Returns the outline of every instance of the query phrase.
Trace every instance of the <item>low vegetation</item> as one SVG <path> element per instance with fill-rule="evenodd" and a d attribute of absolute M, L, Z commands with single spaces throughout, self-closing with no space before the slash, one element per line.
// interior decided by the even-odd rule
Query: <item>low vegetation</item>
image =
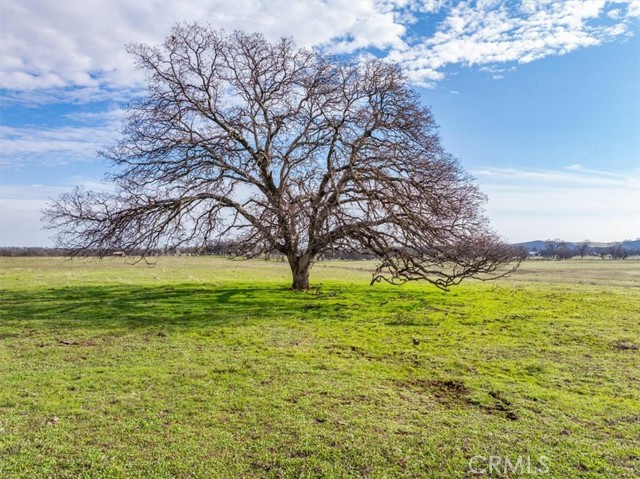
<path fill-rule="evenodd" d="M 545 459 L 549 478 L 631 478 L 640 475 L 640 263 L 591 261 L 525 262 L 515 275 L 494 283 L 467 282 L 448 293 L 421 284 L 368 286 L 372 269 L 368 262 L 321 262 L 313 269 L 313 291 L 292 293 L 287 263 L 260 261 L 237 262 L 211 257 L 166 258 L 153 267 L 125 265 L 122 259 L 74 261 L 50 258 L 0 258 L 0 477 L 206 478 L 468 478 L 489 474 L 485 460 L 468 465 L 473 456 Z M 520 477 L 520 473 L 494 471 L 495 477 Z"/>

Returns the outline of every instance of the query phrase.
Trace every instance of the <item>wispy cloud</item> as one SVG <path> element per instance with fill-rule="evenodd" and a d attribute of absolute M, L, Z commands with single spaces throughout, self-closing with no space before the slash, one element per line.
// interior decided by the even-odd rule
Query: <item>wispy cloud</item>
<path fill-rule="evenodd" d="M 0 107 L 26 107 L 31 108 L 45 106 L 52 104 L 83 105 L 92 103 L 107 102 L 113 104 L 123 104 L 143 94 L 144 90 L 138 87 L 117 87 L 105 85 L 81 86 L 76 85 L 57 88 L 50 87 L 33 89 L 0 89 Z M 20 88 L 18 83 L 14 88 Z"/>
<path fill-rule="evenodd" d="M 489 197 L 487 210 L 495 229 L 512 241 L 539 239 L 543 235 L 571 240 L 591 239 L 605 241 L 618 240 L 640 236 L 640 170 L 613 172 L 584 168 L 580 165 L 571 165 L 564 168 L 551 170 L 506 168 L 486 168 L 473 171 L 482 189 Z"/>
<path fill-rule="evenodd" d="M 557 170 L 541 169 L 487 168 L 474 170 L 473 174 L 480 179 L 487 182 L 512 184 L 516 182 L 525 182 L 529 184 L 560 185 L 564 187 L 579 186 L 593 186 L 605 188 L 625 188 L 640 189 L 640 170 L 625 172 L 615 172 L 583 168 L 581 165 L 571 165 Z"/>
<path fill-rule="evenodd" d="M 0 201 L 13 200 L 28 200 L 45 201 L 50 198 L 56 197 L 63 193 L 70 191 L 71 187 L 58 187 L 35 184 L 31 184 L 29 185 L 0 185 Z"/>
<path fill-rule="evenodd" d="M 512 72 L 516 71 L 516 67 L 512 66 L 508 68 L 501 68 L 491 65 L 493 66 L 485 66 L 480 68 L 479 71 L 484 72 L 491 74 L 493 80 L 501 80 L 505 78 L 505 73 Z"/>
<path fill-rule="evenodd" d="M 445 77 L 445 68 L 451 65 L 492 65 L 508 63 L 528 63 L 548 56 L 565 54 L 579 48 L 597 45 L 605 41 L 631 34 L 631 26 L 638 14 L 636 2 L 616 3 L 618 14 L 607 16 L 608 6 L 614 3 L 603 0 L 554 2 L 522 1 L 518 8 L 496 1 L 460 2 L 450 9 L 434 35 L 417 39 L 402 48 L 391 51 L 389 57 L 403 65 L 411 79 L 416 83 L 428 87 Z"/>
<path fill-rule="evenodd" d="M 51 198 L 55 198 L 64 193 L 71 191 L 75 186 L 71 185 L 81 185 L 86 188 L 93 191 L 108 192 L 112 192 L 116 189 L 113 184 L 92 178 L 80 176 L 74 176 L 68 180 L 70 186 L 53 186 L 38 184 L 0 184 L 0 200 L 23 200 L 46 201 Z"/>
<path fill-rule="evenodd" d="M 80 123 L 73 126 L 40 127 L 24 126 L 19 127 L 5 126 L 0 126 L 0 166 L 4 168 L 18 168 L 31 167 L 35 165 L 50 166 L 60 165 L 78 161 L 95 161 L 97 149 L 111 143 L 117 138 L 121 127 L 121 121 L 124 114 L 123 110 L 112 110 L 101 113 L 76 113 L 67 115 L 68 119 Z"/>

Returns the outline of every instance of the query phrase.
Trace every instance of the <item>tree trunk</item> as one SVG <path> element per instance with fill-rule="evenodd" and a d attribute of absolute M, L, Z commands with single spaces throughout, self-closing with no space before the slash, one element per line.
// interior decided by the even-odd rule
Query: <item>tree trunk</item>
<path fill-rule="evenodd" d="M 291 268 L 293 281 L 291 289 L 294 290 L 300 291 L 309 289 L 309 275 L 311 267 L 311 262 L 308 256 L 304 255 L 300 256 L 289 257 L 289 263 Z"/>

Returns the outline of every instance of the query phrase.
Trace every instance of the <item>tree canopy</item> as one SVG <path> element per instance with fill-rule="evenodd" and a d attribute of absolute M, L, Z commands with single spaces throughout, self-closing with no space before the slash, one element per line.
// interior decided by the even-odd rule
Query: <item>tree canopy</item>
<path fill-rule="evenodd" d="M 115 185 L 111 194 L 77 189 L 51 203 L 45 213 L 49 226 L 57 231 L 57 243 L 76 255 L 134 251 L 144 256 L 164 246 L 202 244 L 220 237 L 232 237 L 241 257 L 277 253 L 286 257 L 291 267 L 294 289 L 309 288 L 309 271 L 314 262 L 329 251 L 356 251 L 380 260 L 371 281 L 403 282 L 422 279 L 444 289 L 468 277 L 493 278 L 511 270 L 519 255 L 492 232 L 482 211 L 485 198 L 457 160 L 443 150 L 431 111 L 422 104 L 397 65 L 377 59 L 339 59 L 312 49 L 297 48 L 290 38 L 270 43 L 261 34 L 229 33 L 194 24 L 177 24 L 161 46 L 131 45 L 127 48 L 147 77 L 147 94 L 129 105 L 121 139 L 99 153 L 112 165 L 107 179 Z"/>

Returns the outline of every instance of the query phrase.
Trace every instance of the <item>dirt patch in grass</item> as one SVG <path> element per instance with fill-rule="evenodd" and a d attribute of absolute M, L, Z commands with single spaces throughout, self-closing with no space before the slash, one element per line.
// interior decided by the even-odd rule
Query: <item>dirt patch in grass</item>
<path fill-rule="evenodd" d="M 472 397 L 473 391 L 461 380 L 457 379 L 435 380 L 414 379 L 410 380 L 396 381 L 396 384 L 404 389 L 408 389 L 427 394 L 440 404 L 446 407 L 476 407 L 488 414 L 499 414 L 510 420 L 517 420 L 519 417 L 515 411 L 510 400 L 505 397 L 503 393 L 492 390 L 487 393 L 492 399 L 489 404 L 478 401 Z"/>
<path fill-rule="evenodd" d="M 632 415 L 616 418 L 609 418 L 605 419 L 605 424 L 612 426 L 618 424 L 640 424 L 640 414 L 636 414 Z"/>
<path fill-rule="evenodd" d="M 613 344 L 614 349 L 623 351 L 626 350 L 636 351 L 640 349 L 640 346 L 628 340 L 624 339 L 616 340 Z"/>
<path fill-rule="evenodd" d="M 84 340 L 80 341 L 58 338 L 56 340 L 59 345 L 64 346 L 95 346 L 96 344 L 94 341 L 90 340 Z"/>
<path fill-rule="evenodd" d="M 444 403 L 451 402 L 468 402 L 468 398 L 470 393 L 469 389 L 462 380 L 452 379 L 447 380 L 440 380 L 430 381 L 429 385 L 434 395 L 439 401 Z"/>
<path fill-rule="evenodd" d="M 464 383 L 464 381 L 456 379 L 438 380 L 414 379 L 400 380 L 394 383 L 403 389 L 407 389 L 418 392 L 425 393 L 433 397 L 439 403 L 445 405 L 451 405 L 470 404 L 469 396 L 471 391 Z"/>
<path fill-rule="evenodd" d="M 510 420 L 517 420 L 518 416 L 513 410 L 511 401 L 504 397 L 502 393 L 498 391 L 490 391 L 489 394 L 494 400 L 493 404 L 489 406 L 485 406 L 484 408 L 487 412 L 491 413 L 495 412 L 499 413 L 503 413 L 506 418 Z"/>

